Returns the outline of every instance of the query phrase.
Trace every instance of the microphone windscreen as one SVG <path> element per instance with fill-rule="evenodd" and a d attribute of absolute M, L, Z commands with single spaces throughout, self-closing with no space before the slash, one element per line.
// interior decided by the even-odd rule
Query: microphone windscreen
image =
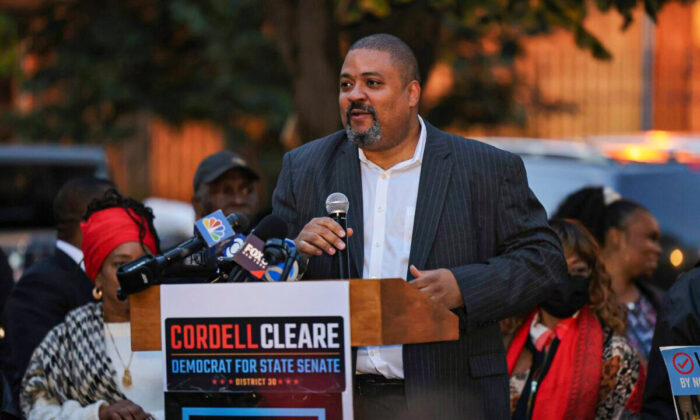
<path fill-rule="evenodd" d="M 287 225 L 285 221 L 276 215 L 270 214 L 262 219 L 260 223 L 256 227 L 252 233 L 264 242 L 272 238 L 285 238 L 287 235 Z"/>
<path fill-rule="evenodd" d="M 336 192 L 329 195 L 326 200 L 326 209 L 328 214 L 341 213 L 347 213 L 349 209 L 349 200 L 344 194 L 339 192 Z"/>
<path fill-rule="evenodd" d="M 238 212 L 227 215 L 227 219 L 234 230 L 238 233 L 247 231 L 250 226 L 250 221 L 247 216 Z"/>

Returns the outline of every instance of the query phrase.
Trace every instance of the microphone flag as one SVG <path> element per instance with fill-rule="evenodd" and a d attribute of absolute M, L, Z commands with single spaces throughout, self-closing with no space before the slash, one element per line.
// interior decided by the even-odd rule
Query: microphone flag
<path fill-rule="evenodd" d="M 258 279 L 262 278 L 268 265 L 267 261 L 263 258 L 264 241 L 253 234 L 250 234 L 247 238 L 240 251 L 235 256 L 232 260 L 242 268 L 249 272 L 253 276 Z"/>
<path fill-rule="evenodd" d="M 232 227 L 225 216 L 222 210 L 218 210 L 198 220 L 195 224 L 196 228 L 201 237 L 206 243 L 209 248 L 233 236 L 235 233 Z"/>

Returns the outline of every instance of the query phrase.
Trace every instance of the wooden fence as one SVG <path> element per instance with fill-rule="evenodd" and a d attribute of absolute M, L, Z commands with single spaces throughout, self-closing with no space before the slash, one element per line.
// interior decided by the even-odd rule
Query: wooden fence
<path fill-rule="evenodd" d="M 193 121 L 185 123 L 180 127 L 173 127 L 155 118 L 145 123 L 144 134 L 133 139 L 108 148 L 108 159 L 113 179 L 120 189 L 130 195 L 140 198 L 153 196 L 184 201 L 190 201 L 193 191 L 192 181 L 197 167 L 203 158 L 224 148 L 225 143 L 222 131 L 209 123 Z"/>
<path fill-rule="evenodd" d="M 465 133 L 471 135 L 499 135 L 550 138 L 637 132 L 644 129 L 700 131 L 700 1 L 689 5 L 671 4 L 663 8 L 659 16 L 657 25 L 653 25 L 640 8 L 635 14 L 635 21 L 625 32 L 621 31 L 622 19 L 616 12 L 602 13 L 593 7 L 585 25 L 604 43 L 612 54 L 612 60 L 604 61 L 594 59 L 589 52 L 578 49 L 571 34 L 562 32 L 526 40 L 524 44 L 526 54 L 516 62 L 524 84 L 520 97 L 528 115 L 524 126 L 477 127 Z"/>

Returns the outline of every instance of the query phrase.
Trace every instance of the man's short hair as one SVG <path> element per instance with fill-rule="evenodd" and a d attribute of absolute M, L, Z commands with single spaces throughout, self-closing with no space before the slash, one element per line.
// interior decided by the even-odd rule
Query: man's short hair
<path fill-rule="evenodd" d="M 89 203 L 94 199 L 101 197 L 109 188 L 116 188 L 114 184 L 110 181 L 105 179 L 90 177 L 82 177 L 69 180 L 60 188 L 53 202 L 54 217 L 56 224 L 59 239 L 71 238 L 75 231 L 79 228 L 79 224 L 85 213 Z"/>
<path fill-rule="evenodd" d="M 406 84 L 414 80 L 421 82 L 416 56 L 408 45 L 396 36 L 383 33 L 366 36 L 353 43 L 348 52 L 358 49 L 364 49 L 375 50 L 389 53 L 393 63 L 399 71 Z"/>

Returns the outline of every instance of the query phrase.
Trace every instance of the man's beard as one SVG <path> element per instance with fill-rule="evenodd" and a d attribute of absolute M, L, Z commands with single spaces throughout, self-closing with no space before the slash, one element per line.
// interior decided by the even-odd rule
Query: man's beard
<path fill-rule="evenodd" d="M 381 139 L 381 128 L 377 118 L 375 109 L 368 105 L 361 105 L 351 104 L 351 105 L 346 112 L 346 119 L 347 123 L 345 129 L 348 139 L 356 145 L 361 148 L 375 144 Z M 353 129 L 351 125 L 351 111 L 356 110 L 356 109 L 368 112 L 372 115 L 373 121 L 372 126 L 365 132 L 358 132 Z"/>

